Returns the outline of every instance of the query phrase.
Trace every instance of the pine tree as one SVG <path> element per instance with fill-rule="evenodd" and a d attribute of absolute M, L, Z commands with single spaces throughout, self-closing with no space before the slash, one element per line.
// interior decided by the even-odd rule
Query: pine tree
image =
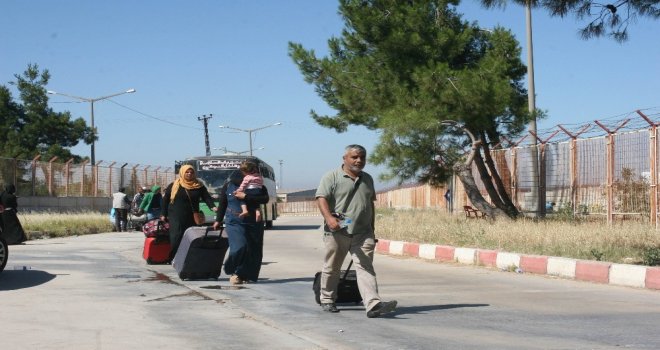
<path fill-rule="evenodd" d="M 520 46 L 510 31 L 500 28 L 490 31 L 481 30 L 476 23 L 467 23 L 455 9 L 456 1 L 411 1 L 379 0 L 363 1 L 341 0 L 339 12 L 346 22 L 341 37 L 329 38 L 330 57 L 317 58 L 313 50 L 306 50 L 301 44 L 289 43 L 289 53 L 307 82 L 314 85 L 318 94 L 336 111 L 336 115 L 320 115 L 312 110 L 311 115 L 318 124 L 344 133 L 350 125 L 361 125 L 380 132 L 379 142 L 370 159 L 375 164 L 386 164 L 389 171 L 380 178 L 403 181 L 414 179 L 435 185 L 445 182 L 451 175 L 455 164 L 474 205 L 491 216 L 517 216 L 518 212 L 505 190 L 490 155 L 490 146 L 499 143 L 500 136 L 514 137 L 522 132 L 530 117 L 527 111 L 527 93 L 522 83 L 527 70 L 520 58 Z M 494 207 L 488 205 L 479 192 L 461 157 L 470 144 L 463 130 L 475 135 L 477 144 L 472 156 Z M 442 121 L 455 121 L 460 128 L 444 125 Z"/>
<path fill-rule="evenodd" d="M 0 85 L 0 125 L 4 131 L 0 136 L 0 156 L 10 158 L 31 159 L 38 155 L 43 159 L 51 159 L 56 156 L 61 160 L 66 160 L 73 158 L 75 162 L 81 161 L 82 157 L 71 153 L 70 148 L 76 145 L 81 141 L 90 144 L 94 135 L 93 131 L 82 118 L 72 120 L 69 112 L 54 112 L 48 105 L 48 98 L 45 86 L 47 85 L 50 78 L 48 70 L 40 71 L 37 64 L 29 64 L 26 70 L 20 75 L 15 75 L 16 81 L 9 83 L 16 86 L 20 95 L 21 104 L 14 101 L 10 91 L 6 86 Z"/>

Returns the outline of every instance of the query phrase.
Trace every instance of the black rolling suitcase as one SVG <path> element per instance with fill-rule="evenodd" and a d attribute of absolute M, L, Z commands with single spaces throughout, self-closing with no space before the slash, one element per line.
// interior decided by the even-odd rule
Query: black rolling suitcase
<path fill-rule="evenodd" d="M 362 298 L 358 288 L 357 281 L 356 271 L 349 268 L 352 266 L 353 261 L 351 260 L 346 270 L 341 270 L 340 278 L 337 289 L 337 297 L 335 301 L 337 303 L 353 303 L 357 304 L 361 302 Z M 320 271 L 315 274 L 313 285 L 313 289 L 315 294 L 315 299 L 318 304 L 320 304 L 320 293 L 321 273 Z"/>
<path fill-rule="evenodd" d="M 221 270 L 225 255 L 228 249 L 228 239 L 222 230 L 217 231 L 213 231 L 211 227 L 192 226 L 185 231 L 178 249 L 172 263 L 173 266 L 182 280 L 203 279 L 216 279 L 221 275 Z"/>

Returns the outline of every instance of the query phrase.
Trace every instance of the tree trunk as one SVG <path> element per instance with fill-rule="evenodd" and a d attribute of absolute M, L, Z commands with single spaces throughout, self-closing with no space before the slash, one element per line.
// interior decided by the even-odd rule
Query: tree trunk
<path fill-rule="evenodd" d="M 492 176 L 489 172 L 484 163 L 481 153 L 477 151 L 474 158 L 474 163 L 478 171 L 483 184 L 490 198 L 491 203 L 496 207 L 502 209 L 506 208 L 500 197 L 500 195 L 497 190 L 493 185 L 492 180 Z"/>
<path fill-rule="evenodd" d="M 492 220 L 503 218 L 506 219 L 510 219 L 507 213 L 503 210 L 499 208 L 490 206 L 482 196 L 473 178 L 471 165 L 458 163 L 453 168 L 462 183 L 470 201 L 473 205 L 483 213 L 484 213 Z"/>
<path fill-rule="evenodd" d="M 491 176 L 493 182 L 494 182 L 500 197 L 502 205 L 501 209 L 505 210 L 511 218 L 516 218 L 519 214 L 518 210 L 513 203 L 499 174 L 498 170 L 492 157 L 488 145 L 484 144 L 485 163 L 490 171 Z"/>
<path fill-rule="evenodd" d="M 472 162 L 476 159 L 478 159 L 477 167 L 479 168 L 479 162 L 483 171 L 479 171 L 488 190 L 489 185 L 493 194 L 492 197 L 501 203 L 501 200 L 493 186 L 489 176 L 483 177 L 488 172 L 483 163 L 483 160 L 480 155 L 479 150 L 483 142 L 481 139 L 477 139 L 474 134 L 468 128 L 453 121 L 444 121 L 445 125 L 452 125 L 461 128 L 468 136 L 472 142 L 471 150 L 465 162 L 455 164 L 453 169 L 461 181 L 470 200 L 473 205 L 492 220 L 499 219 L 509 219 L 511 218 L 507 212 L 499 207 L 492 207 L 482 196 L 474 180 L 472 173 Z"/>

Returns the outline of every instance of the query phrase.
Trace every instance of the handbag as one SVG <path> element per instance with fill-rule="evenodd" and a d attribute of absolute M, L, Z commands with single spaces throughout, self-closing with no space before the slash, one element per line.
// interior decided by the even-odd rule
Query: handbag
<path fill-rule="evenodd" d="M 193 215 L 194 221 L 196 225 L 203 225 L 206 221 L 206 219 L 204 213 L 200 211 L 194 212 L 196 211 L 193 211 Z"/>
<path fill-rule="evenodd" d="M 142 226 L 143 233 L 145 234 L 145 237 L 154 237 L 169 236 L 169 230 L 170 226 L 168 222 L 157 219 L 152 220 L 148 221 Z"/>
<path fill-rule="evenodd" d="M 205 224 L 206 220 L 204 213 L 200 211 L 195 211 L 191 198 L 187 190 L 185 190 L 191 205 L 192 212 L 194 221 L 196 225 L 200 226 Z"/>

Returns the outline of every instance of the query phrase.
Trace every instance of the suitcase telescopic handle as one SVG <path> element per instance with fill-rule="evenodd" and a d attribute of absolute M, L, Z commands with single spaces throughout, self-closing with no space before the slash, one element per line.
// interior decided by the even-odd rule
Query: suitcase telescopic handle
<path fill-rule="evenodd" d="M 342 279 L 345 280 L 353 263 L 353 260 L 351 259 Z M 375 239 L 375 243 L 378 243 L 378 239 Z"/>
<path fill-rule="evenodd" d="M 351 259 L 347 268 L 345 271 L 344 276 L 342 277 L 343 281 L 344 279 L 345 281 L 348 274 L 353 263 L 353 260 Z"/>
<path fill-rule="evenodd" d="M 207 226 L 205 232 L 204 238 L 207 238 L 210 231 L 212 231 L 212 226 Z M 219 237 L 221 237 L 224 229 L 224 227 L 220 227 L 220 233 Z"/>

